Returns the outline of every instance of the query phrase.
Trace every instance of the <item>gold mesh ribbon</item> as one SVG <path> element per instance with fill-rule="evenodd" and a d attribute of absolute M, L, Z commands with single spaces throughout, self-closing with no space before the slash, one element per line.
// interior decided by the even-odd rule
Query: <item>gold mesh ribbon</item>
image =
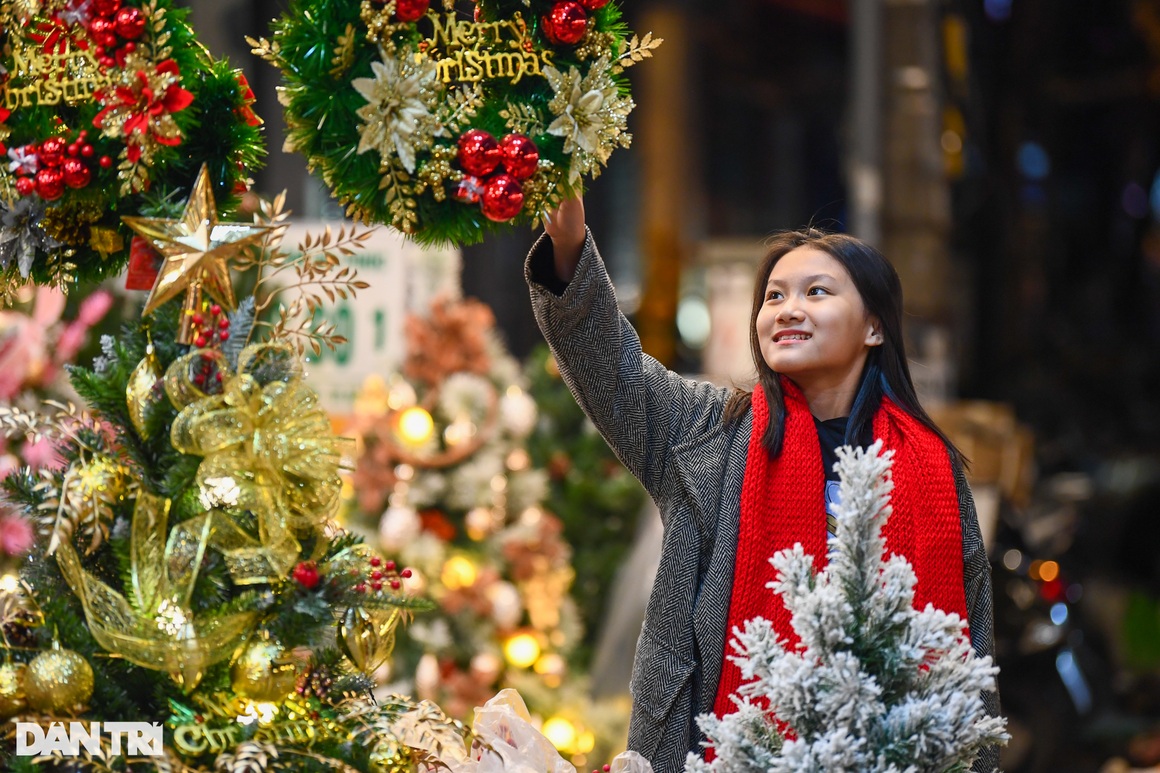
<path fill-rule="evenodd" d="M 143 491 L 138 495 L 131 531 L 131 601 L 83 568 L 79 557 L 69 540 L 61 543 L 55 554 L 64 577 L 82 604 L 91 633 L 103 648 L 143 667 L 169 672 L 176 682 L 189 690 L 197 685 L 208 666 L 230 656 L 248 634 L 257 614 L 248 612 L 219 615 L 208 614 L 195 618 L 190 608 L 190 598 L 206 548 L 222 538 L 216 536 L 219 530 L 227 533 L 232 521 L 216 512 L 178 524 L 167 538 L 169 501 Z"/>
<path fill-rule="evenodd" d="M 301 548 L 294 534 L 318 532 L 336 509 L 341 489 L 340 468 L 344 439 L 336 437 L 316 393 L 303 383 L 300 363 L 292 347 L 281 344 L 257 344 L 241 351 L 236 372 L 231 374 L 225 355 L 211 350 L 190 353 L 171 365 L 164 380 L 167 394 L 180 411 L 171 428 L 171 444 L 181 452 L 204 457 L 196 476 L 206 506 L 236 512 L 249 510 L 257 520 L 259 534 L 256 544 L 236 524 L 231 532 L 222 524 L 218 538 L 234 581 L 240 584 L 266 582 L 285 577 L 300 558 Z M 210 361 L 223 376 L 221 394 L 207 395 L 193 379 Z"/>

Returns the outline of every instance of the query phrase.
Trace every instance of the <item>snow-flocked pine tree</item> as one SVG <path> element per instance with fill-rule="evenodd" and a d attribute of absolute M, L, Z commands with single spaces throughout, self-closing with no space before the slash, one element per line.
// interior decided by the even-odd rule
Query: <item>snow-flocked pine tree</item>
<path fill-rule="evenodd" d="M 827 567 L 818 574 L 800 544 L 779 552 L 770 560 L 779 575 L 768 587 L 782 596 L 801 644 L 791 651 L 777 635 L 771 623 L 761 617 L 746 621 L 744 631 L 734 628 L 733 658 L 744 675 L 736 712 L 721 719 L 707 713 L 696 720 L 716 753 L 712 763 L 690 753 L 686 773 L 912 773 L 968 771 L 983 747 L 1007 741 L 1004 718 L 987 716 L 980 692 L 994 690 L 997 670 L 990 657 L 975 657 L 960 617 L 927 606 L 922 612 L 912 608 L 916 578 L 912 566 L 901 556 L 886 557 L 882 528 L 890 513 L 892 451 L 881 452 L 881 440 L 867 449 L 839 448 L 837 470 L 841 478 L 838 533 L 831 543 Z"/>

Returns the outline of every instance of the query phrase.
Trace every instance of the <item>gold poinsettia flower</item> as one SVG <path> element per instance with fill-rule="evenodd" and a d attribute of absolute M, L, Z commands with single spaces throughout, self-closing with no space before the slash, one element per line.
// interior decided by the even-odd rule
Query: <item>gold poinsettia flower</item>
<path fill-rule="evenodd" d="M 446 131 L 430 112 L 440 91 L 436 63 L 429 58 L 417 63 L 410 57 L 386 57 L 384 61 L 371 62 L 373 77 L 353 79 L 352 85 L 369 103 L 356 111 L 361 121 L 359 126 L 360 142 L 356 152 L 363 153 L 372 149 L 378 151 L 384 161 L 394 154 L 409 173 L 414 173 L 416 152 L 430 145 L 433 137 L 446 135 Z"/>
<path fill-rule="evenodd" d="M 599 165 L 605 165 L 611 153 L 616 147 L 629 147 L 632 135 L 626 131 L 628 115 L 635 106 L 631 98 L 621 93 L 612 77 L 609 57 L 603 56 L 593 63 L 587 75 L 582 77 L 575 66 L 564 72 L 552 67 L 545 67 L 543 72 L 555 94 L 547 107 L 557 118 L 548 126 L 548 133 L 564 138 L 564 150 L 572 159 L 569 171 L 569 182 L 575 182 L 585 173 L 599 173 Z"/>

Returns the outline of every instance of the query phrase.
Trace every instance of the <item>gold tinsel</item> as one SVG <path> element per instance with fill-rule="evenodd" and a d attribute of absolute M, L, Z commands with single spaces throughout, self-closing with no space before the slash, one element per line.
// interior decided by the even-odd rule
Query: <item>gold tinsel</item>
<path fill-rule="evenodd" d="M 102 219 L 103 207 L 96 202 L 86 201 L 71 201 L 46 209 L 41 225 L 47 234 L 61 243 L 74 247 L 84 246 L 90 239 L 92 225 Z"/>

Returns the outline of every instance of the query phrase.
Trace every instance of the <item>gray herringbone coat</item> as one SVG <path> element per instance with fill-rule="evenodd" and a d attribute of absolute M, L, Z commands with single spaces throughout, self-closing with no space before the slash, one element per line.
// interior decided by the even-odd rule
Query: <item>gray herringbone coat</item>
<path fill-rule="evenodd" d="M 638 643 L 630 688 L 633 698 L 628 745 L 651 761 L 657 773 L 681 772 L 688 751 L 700 752 L 701 736 L 693 720 L 697 714 L 712 711 L 723 657 L 751 417 L 724 426 L 721 415 L 731 390 L 683 379 L 643 353 L 636 332 L 620 312 L 605 268 L 589 233 L 574 279 L 565 287 L 554 274 L 551 241 L 542 237 L 530 252 L 525 269 L 536 319 L 576 400 L 629 470 L 640 480 L 657 504 L 665 527 L 660 562 Z M 977 654 L 991 654 L 993 647 L 990 572 L 969 488 L 960 470 L 955 469 L 963 534 L 964 579 L 972 643 Z M 973 769 L 990 772 L 998 766 L 998 749 L 993 749 Z M 985 695 L 991 715 L 998 713 L 998 695 Z"/>

